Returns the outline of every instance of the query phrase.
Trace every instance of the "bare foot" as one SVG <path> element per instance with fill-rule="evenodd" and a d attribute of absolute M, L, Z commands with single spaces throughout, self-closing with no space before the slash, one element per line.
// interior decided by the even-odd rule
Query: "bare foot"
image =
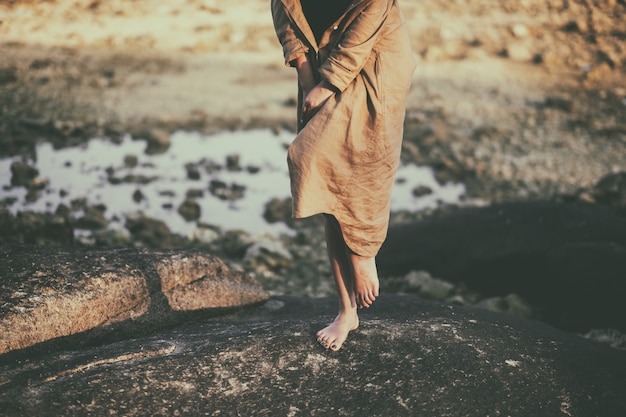
<path fill-rule="evenodd" d="M 359 322 L 356 312 L 340 313 L 330 325 L 317 332 L 317 341 L 327 349 L 334 351 L 339 350 L 347 338 L 349 332 L 358 328 Z"/>
<path fill-rule="evenodd" d="M 379 294 L 379 281 L 374 257 L 364 257 L 354 254 L 350 254 L 350 260 L 354 277 L 354 287 L 356 304 L 361 308 L 369 308 L 373 303 Z"/>

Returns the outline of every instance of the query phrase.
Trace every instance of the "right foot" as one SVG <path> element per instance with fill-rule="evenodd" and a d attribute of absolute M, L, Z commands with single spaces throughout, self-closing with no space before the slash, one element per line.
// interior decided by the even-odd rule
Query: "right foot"
<path fill-rule="evenodd" d="M 356 312 L 354 314 L 350 313 L 340 313 L 330 325 L 317 332 L 317 341 L 324 347 L 333 351 L 339 350 L 347 338 L 349 332 L 358 328 L 359 322 Z"/>
<path fill-rule="evenodd" d="M 379 282 L 376 265 L 374 257 L 362 257 L 355 254 L 350 254 L 350 260 L 354 277 L 354 289 L 357 306 L 361 308 L 369 308 L 373 303 L 379 294 Z"/>

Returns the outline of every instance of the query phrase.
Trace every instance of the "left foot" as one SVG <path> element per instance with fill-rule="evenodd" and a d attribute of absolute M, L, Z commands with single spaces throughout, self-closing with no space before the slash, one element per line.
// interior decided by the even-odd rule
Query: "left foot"
<path fill-rule="evenodd" d="M 324 347 L 333 351 L 339 350 L 347 338 L 349 332 L 358 328 L 359 321 L 355 310 L 354 313 L 340 313 L 330 325 L 317 332 L 317 341 Z"/>
<path fill-rule="evenodd" d="M 373 303 L 379 294 L 379 281 L 374 257 L 364 257 L 354 254 L 349 254 L 354 276 L 354 282 L 355 298 L 357 306 L 361 308 L 369 308 Z"/>

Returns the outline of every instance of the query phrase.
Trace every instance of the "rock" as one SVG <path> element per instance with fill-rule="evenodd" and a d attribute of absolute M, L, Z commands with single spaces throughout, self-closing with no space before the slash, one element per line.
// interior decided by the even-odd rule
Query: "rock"
<path fill-rule="evenodd" d="M 199 204 L 192 199 L 188 198 L 178 207 L 178 213 L 187 221 L 195 221 L 199 219 L 201 215 L 201 208 Z"/>
<path fill-rule="evenodd" d="M 242 185 L 236 183 L 228 184 L 220 180 L 211 180 L 209 186 L 209 190 L 211 194 L 222 200 L 235 200 L 243 198 L 246 187 Z"/>
<path fill-rule="evenodd" d="M 240 164 L 240 156 L 236 154 L 226 155 L 226 167 L 228 171 L 240 171 L 243 169 L 242 168 Z"/>
<path fill-rule="evenodd" d="M 216 230 L 210 227 L 201 226 L 193 230 L 188 233 L 188 239 L 193 242 L 197 242 L 205 244 L 209 244 L 219 239 L 220 235 L 219 231 Z"/>
<path fill-rule="evenodd" d="M 10 168 L 12 176 L 11 177 L 11 186 L 28 186 L 39 175 L 39 171 L 35 168 L 23 162 L 17 161 L 11 164 Z"/>
<path fill-rule="evenodd" d="M 615 328 L 621 331 L 626 331 L 626 305 L 621 301 L 626 287 L 626 215 L 617 208 L 578 203 L 529 202 L 500 204 L 485 207 L 460 209 L 427 218 L 419 222 L 397 224 L 390 227 L 387 239 L 376 258 L 380 276 L 402 276 L 413 270 L 423 270 L 450 283 L 463 283 L 471 290 L 480 293 L 487 298 L 517 293 L 539 313 L 539 318 L 564 329 L 585 332 L 593 328 Z"/>
<path fill-rule="evenodd" d="M 108 224 L 108 222 L 104 214 L 105 210 L 93 206 L 89 206 L 85 211 L 85 213 L 83 216 L 76 220 L 75 225 L 76 228 L 81 229 L 94 230 L 106 228 Z"/>
<path fill-rule="evenodd" d="M 253 270 L 259 272 L 276 271 L 283 267 L 289 266 L 293 261 L 293 257 L 289 251 L 280 240 L 269 236 L 264 236 L 256 241 L 247 248 L 244 258 L 244 262 Z"/>
<path fill-rule="evenodd" d="M 187 164 L 185 167 L 187 174 L 187 178 L 191 180 L 199 180 L 201 177 L 200 171 L 196 165 L 191 164 Z"/>
<path fill-rule="evenodd" d="M 191 199 L 202 198 L 204 195 L 204 191 L 201 189 L 188 189 L 186 193 L 186 198 Z"/>
<path fill-rule="evenodd" d="M 329 416 L 518 416 L 551 417 L 560 415 L 585 416 L 625 416 L 626 355 L 622 352 L 542 324 L 484 310 L 423 301 L 413 296 L 381 296 L 369 310 L 361 312 L 361 325 L 336 354 L 323 350 L 315 340 L 315 332 L 333 318 L 337 299 L 272 298 L 269 302 L 224 316 L 203 319 L 170 330 L 162 329 L 151 335 L 77 350 L 75 337 L 65 338 L 64 343 L 50 343 L 0 356 L 0 406 L 5 416 L 174 415 L 199 416 L 306 415 Z"/>
<path fill-rule="evenodd" d="M 126 155 L 124 158 L 124 165 L 128 168 L 135 168 L 138 164 L 138 157 L 134 155 Z"/>
<path fill-rule="evenodd" d="M 265 206 L 263 217 L 267 222 L 272 223 L 281 222 L 279 221 L 288 222 L 291 220 L 292 208 L 292 202 L 291 198 L 279 199 L 281 198 L 272 198 Z"/>
<path fill-rule="evenodd" d="M 231 271 L 219 258 L 193 251 L 150 251 L 146 249 L 93 250 L 28 246 L 0 246 L 0 269 L 2 296 L 0 303 L 0 354 L 62 336 L 70 335 L 98 328 L 101 334 L 110 331 L 113 323 L 127 322 L 126 328 L 159 325 L 174 318 L 174 312 L 237 306 L 263 301 L 268 297 L 258 283 L 249 277 Z"/>
<path fill-rule="evenodd" d="M 429 273 L 424 271 L 411 271 L 405 278 L 408 285 L 408 290 L 411 291 L 416 292 L 421 296 L 428 299 L 442 301 L 446 300 L 450 295 L 454 288 L 453 284 L 431 277 Z"/>
<path fill-rule="evenodd" d="M 611 173 L 606 175 L 599 180 L 592 190 L 592 194 L 595 201 L 602 204 L 613 205 L 622 207 L 626 207 L 626 171 L 621 171 L 623 172 Z"/>
<path fill-rule="evenodd" d="M 433 192 L 432 188 L 431 188 L 427 186 L 421 185 L 416 187 L 412 190 L 412 192 L 413 196 L 418 197 L 420 197 L 432 194 Z"/>
<path fill-rule="evenodd" d="M 27 211 L 18 212 L 17 216 L 13 216 L 7 209 L 0 209 L 0 243 L 25 243 L 48 244 L 72 244 L 74 240 L 73 229 L 67 216 L 47 213 L 38 213 Z"/>
<path fill-rule="evenodd" d="M 170 133 L 166 130 L 157 128 L 153 128 L 142 132 L 139 136 L 143 138 L 147 141 L 146 154 L 152 155 L 155 154 L 160 154 L 165 152 L 170 148 L 171 142 Z"/>
<path fill-rule="evenodd" d="M 137 189 L 133 192 L 132 197 L 132 198 L 135 203 L 139 203 L 145 199 L 145 195 L 144 194 L 140 189 Z"/>
<path fill-rule="evenodd" d="M 150 246 L 160 247 L 164 242 L 162 242 L 170 237 L 170 231 L 166 224 L 159 220 L 144 216 L 139 214 L 139 215 L 129 215 L 126 222 L 126 227 L 134 238 L 147 245 Z"/>
<path fill-rule="evenodd" d="M 494 297 L 482 300 L 476 304 L 477 307 L 484 308 L 492 311 L 510 314 L 526 318 L 533 318 L 533 309 L 528 303 L 516 294 L 510 294 L 504 297 Z"/>
<path fill-rule="evenodd" d="M 567 32 L 572 32 L 587 33 L 589 30 L 589 26 L 587 22 L 587 18 L 581 18 L 567 22 L 563 27 L 563 30 Z"/>
<path fill-rule="evenodd" d="M 109 183 L 113 185 L 117 185 L 125 183 L 128 184 L 139 184 L 143 185 L 148 184 L 158 179 L 158 177 L 154 176 L 149 177 L 144 175 L 138 174 L 128 174 L 123 177 L 115 177 L 113 171 L 108 177 Z"/>

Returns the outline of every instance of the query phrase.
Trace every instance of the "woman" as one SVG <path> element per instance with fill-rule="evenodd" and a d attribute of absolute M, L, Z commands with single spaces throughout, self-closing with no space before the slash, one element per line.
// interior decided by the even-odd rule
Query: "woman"
<path fill-rule="evenodd" d="M 332 323 L 317 333 L 317 340 L 326 348 L 335 351 L 341 347 L 350 332 L 359 326 L 357 308 L 368 308 L 378 296 L 379 285 L 375 257 L 386 236 L 389 218 L 391 191 L 400 155 L 406 99 L 415 67 L 415 63 L 403 19 L 395 0 L 272 0 L 271 5 L 275 30 L 282 46 L 286 64 L 296 68 L 298 76 L 298 134 L 288 150 L 288 157 L 294 218 L 303 218 L 323 212 L 328 253 L 339 296 L 339 314 Z"/>

